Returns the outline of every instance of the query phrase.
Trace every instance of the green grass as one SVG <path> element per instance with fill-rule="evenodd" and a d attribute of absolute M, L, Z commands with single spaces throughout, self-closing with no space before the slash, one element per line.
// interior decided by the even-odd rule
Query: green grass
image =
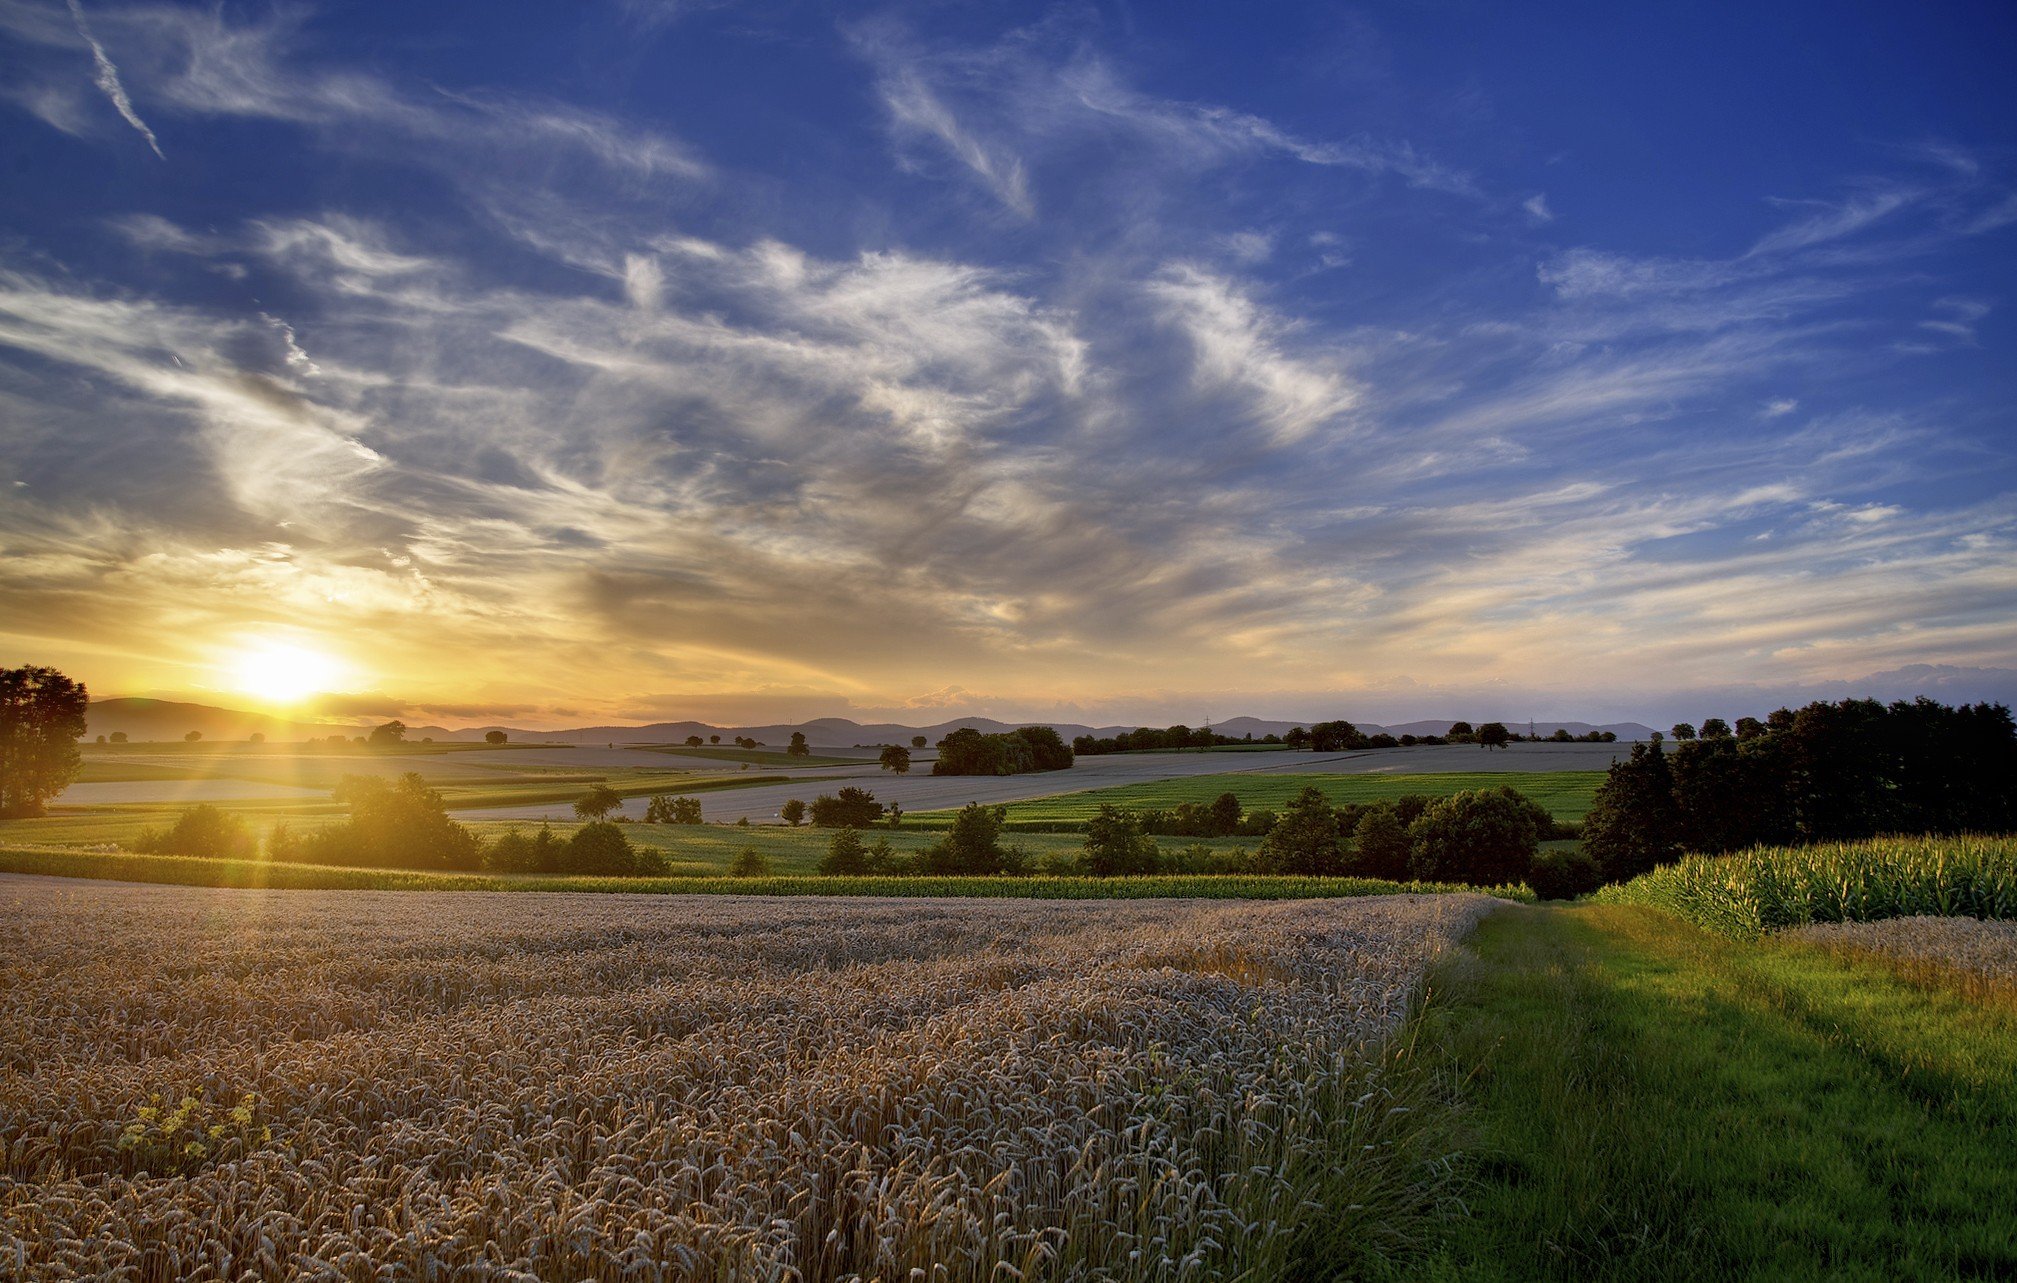
<path fill-rule="evenodd" d="M 2017 918 L 2017 838 L 1888 837 L 1796 848 L 1765 848 L 1719 857 L 1691 856 L 1597 895 L 1605 903 L 1651 905 L 1715 931 L 1742 937 L 1813 922 L 1867 921 L 1920 914 L 1998 919 Z"/>
<path fill-rule="evenodd" d="M 995 897 L 1045 899 L 1137 899 L 1142 898 L 1297 899 L 1476 890 L 1451 884 L 1386 882 L 1372 879 L 1275 876 L 1166 876 L 1106 879 L 1087 877 L 773 876 L 750 878 L 692 875 L 655 878 L 624 878 L 443 873 L 273 863 L 260 860 L 233 860 L 43 849 L 0 848 L 0 872 L 216 887 L 292 889 L 550 891 L 703 894 L 887 896 L 912 897 Z M 1508 899 L 1532 899 L 1524 887 L 1493 890 Z"/>
<path fill-rule="evenodd" d="M 2017 1273 L 2017 1218 L 2008 1214 L 2017 1158 L 2008 1138 L 2017 1122 L 2017 1018 L 1791 942 L 1730 940 L 1645 907 L 1601 905 L 1503 912 L 1486 921 L 1465 953 L 1438 970 L 1416 1050 L 1416 1069 L 1441 1076 L 1459 1105 L 1466 1214 L 1446 1219 L 1429 1261 L 1407 1277 L 1448 1280 L 1917 1279 L 2005 1278 Z"/>
<path fill-rule="evenodd" d="M 859 758 L 811 755 L 795 757 L 783 751 L 762 749 L 750 750 L 732 747 L 711 746 L 693 747 L 677 744 L 632 746 L 638 751 L 668 754 L 704 759 L 746 763 L 775 768 L 789 768 L 873 765 L 872 761 Z"/>
<path fill-rule="evenodd" d="M 730 824 L 654 825 L 626 824 L 625 831 L 634 843 L 660 850 L 675 862 L 724 872 L 737 854 L 748 847 L 758 850 L 778 874 L 811 874 L 831 843 L 836 830 L 768 824 L 743 827 Z M 1020 846 L 1033 858 L 1057 852 L 1076 853 L 1083 847 L 1083 835 L 1068 833 L 1017 833 L 1004 840 L 1009 844 Z M 885 838 L 896 852 L 914 854 L 942 838 L 942 830 L 919 830 L 907 826 L 897 830 L 878 829 L 863 831 L 866 844 Z M 1258 842 L 1253 838 L 1188 839 L 1160 839 L 1165 849 L 1174 850 L 1197 844 L 1220 850 L 1250 848 Z M 511 828 L 532 831 L 538 822 L 483 821 L 470 824 L 486 841 Z"/>
<path fill-rule="evenodd" d="M 1081 828 L 1103 803 L 1133 809 L 1173 807 L 1181 802 L 1208 804 L 1222 793 L 1233 792 L 1246 809 L 1281 809 L 1305 787 L 1317 787 L 1332 803 L 1368 803 L 1414 793 L 1439 797 L 1467 790 L 1511 786 L 1548 809 L 1558 821 L 1580 822 L 1587 814 L 1606 773 L 1600 771 L 1518 773 L 1316 774 L 1228 773 L 1146 782 L 1056 795 L 1008 805 L 1009 828 L 1024 831 L 1072 831 Z M 949 825 L 954 810 L 907 813 L 904 821 L 932 828 Z"/>

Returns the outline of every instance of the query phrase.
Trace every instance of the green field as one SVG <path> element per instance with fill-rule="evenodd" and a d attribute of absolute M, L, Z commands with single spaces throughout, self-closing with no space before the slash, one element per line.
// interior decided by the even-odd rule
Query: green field
<path fill-rule="evenodd" d="M 273 863 L 264 861 L 0 847 L 0 872 L 231 888 L 378 890 L 618 892 L 641 894 L 815 895 L 1056 899 L 1146 899 L 1153 898 L 1264 899 L 1342 898 L 1381 894 L 1467 892 L 1479 889 L 1439 883 L 1396 883 L 1371 879 L 1280 876 L 1167 876 L 1104 878 L 1070 876 L 980 877 L 889 876 L 839 877 L 803 876 L 727 877 L 702 874 L 652 878 L 628 878 L 440 873 Z M 1532 900 L 1525 887 L 1505 887 L 1489 891 L 1509 899 Z"/>
<path fill-rule="evenodd" d="M 1579 822 L 1587 816 L 1597 789 L 1606 777 L 1605 772 L 1400 774 L 1218 774 L 1140 783 L 1064 794 L 1008 804 L 1009 828 L 1024 831 L 1071 831 L 1083 825 L 1103 803 L 1131 809 L 1170 808 L 1182 802 L 1204 805 L 1226 791 L 1234 793 L 1246 809 L 1281 809 L 1305 787 L 1317 787 L 1332 803 L 1365 803 L 1412 794 L 1446 796 L 1465 790 L 1511 786 L 1543 806 L 1559 821 Z M 905 823 L 935 828 L 949 824 L 953 810 L 907 813 Z"/>
<path fill-rule="evenodd" d="M 1469 947 L 1431 979 L 1431 997 L 1412 1049 L 1417 1071 L 1441 1081 L 1445 1115 L 1424 1114 L 1423 1126 L 1449 1129 L 1445 1152 L 1461 1152 L 1453 1194 L 1460 1202 L 1405 1277 L 1441 1280 L 1939 1280 L 2017 1276 L 2017 1219 L 2008 1214 L 2017 1161 L 2008 1139 L 2017 1123 L 2017 1015 L 1907 982 L 1880 965 L 1849 962 L 1802 943 L 1721 938 L 1649 907 L 1605 905 L 1502 912 L 1483 923 Z"/>
<path fill-rule="evenodd" d="M 640 752 L 661 753 L 701 759 L 735 762 L 775 768 L 791 768 L 864 765 L 864 759 L 813 755 L 795 757 L 784 751 L 764 749 L 749 750 L 733 747 L 712 746 L 694 747 L 675 744 L 631 746 Z"/>

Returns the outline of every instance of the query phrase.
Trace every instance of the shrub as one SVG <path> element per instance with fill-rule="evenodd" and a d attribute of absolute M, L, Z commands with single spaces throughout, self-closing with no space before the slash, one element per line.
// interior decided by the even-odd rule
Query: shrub
<path fill-rule="evenodd" d="M 1095 876 L 1110 876 L 1155 873 L 1160 866 L 1160 855 L 1156 843 L 1144 834 L 1135 815 L 1104 803 L 1087 825 L 1087 835 L 1083 850 L 1083 862 L 1086 872 Z"/>
<path fill-rule="evenodd" d="M 648 799 L 644 818 L 646 823 L 696 825 L 702 823 L 701 801 L 696 798 L 655 795 Z"/>
<path fill-rule="evenodd" d="M 836 795 L 821 795 L 814 800 L 809 809 L 812 825 L 822 827 L 845 828 L 866 828 L 877 824 L 882 818 L 883 810 L 871 791 L 851 786 L 841 788 Z"/>
<path fill-rule="evenodd" d="M 1306 787 L 1288 806 L 1263 840 L 1256 861 L 1257 870 L 1264 873 L 1333 876 L 1342 872 L 1343 862 L 1336 811 L 1316 787 Z"/>
<path fill-rule="evenodd" d="M 827 851 L 818 864 L 817 871 L 823 875 L 856 876 L 869 873 L 868 852 L 856 828 L 842 828 L 831 840 Z"/>
<path fill-rule="evenodd" d="M 1451 881 L 1481 886 L 1525 881 L 1539 840 L 1527 800 L 1508 788 L 1460 792 L 1431 803 L 1408 829 L 1411 843 L 1410 872 L 1419 880 Z"/>
<path fill-rule="evenodd" d="M 737 878 L 769 876 L 771 870 L 770 861 L 755 847 L 746 847 L 737 854 L 729 868 L 729 875 Z"/>
<path fill-rule="evenodd" d="M 1526 882 L 1542 900 L 1572 900 L 1597 890 L 1602 884 L 1602 876 L 1594 859 L 1580 850 L 1553 850 L 1539 852 L 1533 859 Z"/>
<path fill-rule="evenodd" d="M 970 803 L 957 813 L 946 836 L 925 851 L 920 862 L 922 871 L 929 874 L 976 875 L 1023 872 L 1028 862 L 1019 848 L 1002 846 L 998 840 L 1007 815 L 1006 806 L 984 807 L 976 803 Z"/>
<path fill-rule="evenodd" d="M 638 872 L 638 853 L 620 826 L 608 821 L 595 821 L 583 825 L 569 839 L 562 857 L 562 872 L 575 875 L 629 876 Z"/>
<path fill-rule="evenodd" d="M 1355 830 L 1355 846 L 1346 866 L 1352 875 L 1404 881 L 1409 875 L 1412 846 L 1407 825 L 1402 819 L 1400 809 L 1390 802 L 1379 802 L 1363 809 Z"/>
<path fill-rule="evenodd" d="M 530 837 L 517 830 L 510 830 L 493 840 L 484 851 L 483 866 L 488 871 L 503 873 L 527 873 L 550 874 L 560 872 L 566 862 L 564 854 L 567 845 L 554 833 L 549 825 L 542 824 L 541 828 Z"/>
<path fill-rule="evenodd" d="M 207 803 L 194 806 L 183 812 L 167 831 L 144 829 L 135 841 L 135 849 L 144 853 L 200 856 L 216 858 L 245 859 L 255 856 L 257 844 L 253 834 L 241 819 Z"/>
<path fill-rule="evenodd" d="M 333 796 L 351 807 L 350 819 L 339 825 L 324 827 L 289 843 L 290 860 L 355 867 L 383 867 L 469 871 L 481 866 L 481 845 L 469 830 L 447 818 L 445 799 L 418 774 L 409 772 L 394 781 L 375 776 L 343 776 Z"/>
<path fill-rule="evenodd" d="M 1239 875 L 1255 872 L 1252 854 L 1244 849 L 1219 850 L 1199 843 L 1162 854 L 1160 872 L 1168 874 L 1203 875 Z"/>
<path fill-rule="evenodd" d="M 788 800 L 781 806 L 779 814 L 781 819 L 789 826 L 796 827 L 804 822 L 806 815 L 806 804 L 801 800 L 793 798 Z"/>

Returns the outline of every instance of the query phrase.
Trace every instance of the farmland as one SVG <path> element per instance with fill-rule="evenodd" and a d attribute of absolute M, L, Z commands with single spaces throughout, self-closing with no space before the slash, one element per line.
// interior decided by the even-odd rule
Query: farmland
<path fill-rule="evenodd" d="M 1136 809 L 1173 807 L 1181 803 L 1206 805 L 1222 793 L 1232 792 L 1247 809 L 1280 809 L 1306 787 L 1317 787 L 1333 804 L 1374 802 L 1410 794 L 1438 797 L 1480 788 L 1513 787 L 1547 808 L 1558 821 L 1577 822 L 1586 816 L 1604 773 L 1593 771 L 1556 771 L 1524 774 L 1446 772 L 1429 774 L 1269 774 L 1231 773 L 1176 778 L 1076 792 L 1009 804 L 1009 828 L 1019 831 L 1071 831 L 1083 825 L 1104 804 Z M 906 822 L 934 828 L 950 822 L 950 812 L 918 812 L 906 817 Z"/>
<path fill-rule="evenodd" d="M 1492 902 L 1479 897 L 1387 897 L 1326 904 L 1039 903 L 399 895 L 109 887 L 17 880 L 0 884 L 6 1074 L 0 1081 L 0 1254 L 24 1280 L 122 1272 L 139 1279 L 475 1272 L 519 1278 L 902 1278 L 928 1265 L 953 1278 L 985 1278 L 1004 1260 L 1026 1277 L 1207 1278 L 1359 1272 L 1412 1251 L 1410 1229 L 1448 1197 L 1382 1069 L 1383 1040 L 1403 1017 L 1426 965 L 1467 931 Z"/>

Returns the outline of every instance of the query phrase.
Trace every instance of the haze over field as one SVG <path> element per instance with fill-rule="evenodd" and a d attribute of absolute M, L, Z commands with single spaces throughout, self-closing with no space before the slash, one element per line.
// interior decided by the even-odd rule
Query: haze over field
<path fill-rule="evenodd" d="M 0 651 L 86 680 L 95 696 L 153 695 L 325 720 L 547 729 L 672 721 L 774 726 L 822 716 L 926 727 L 975 716 L 1109 726 L 1230 719 L 1676 721 L 1852 695 L 2017 700 L 2017 559 L 2010 296 L 2017 279 L 2017 104 L 2007 6 L 1616 10 L 1233 8 L 618 3 L 508 7 L 487 23 L 429 8 L 0 1 L 0 374 Z"/>

